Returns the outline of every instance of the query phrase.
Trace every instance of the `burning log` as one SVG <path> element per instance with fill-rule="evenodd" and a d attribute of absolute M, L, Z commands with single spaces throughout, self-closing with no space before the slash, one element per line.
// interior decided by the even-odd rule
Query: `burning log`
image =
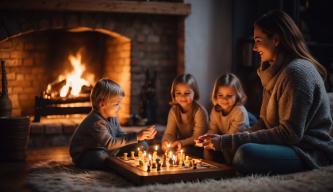
<path fill-rule="evenodd" d="M 46 91 L 44 91 L 43 97 L 46 98 L 50 98 L 59 97 L 60 95 L 60 91 L 62 87 L 66 84 L 66 79 L 64 79 L 64 80 L 52 82 L 53 83 L 48 84 Z"/>
<path fill-rule="evenodd" d="M 81 93 L 84 94 L 90 94 L 93 87 L 94 86 L 89 85 L 91 86 L 87 86 L 85 85 L 81 87 Z"/>
<path fill-rule="evenodd" d="M 90 112 L 91 110 L 90 102 L 90 98 L 88 97 L 63 98 L 53 99 L 47 99 L 40 97 L 36 96 L 35 99 L 35 111 L 34 122 L 39 122 L 41 117 L 44 116 L 53 115 L 57 115 L 78 114 L 86 114 Z M 86 103 L 90 106 L 79 106 L 75 107 L 65 106 L 61 106 L 64 104 L 74 104 L 77 103 Z"/>

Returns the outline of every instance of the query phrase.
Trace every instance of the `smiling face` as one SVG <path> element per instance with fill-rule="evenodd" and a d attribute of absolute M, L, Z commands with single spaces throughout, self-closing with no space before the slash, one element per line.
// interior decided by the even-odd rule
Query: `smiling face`
<path fill-rule="evenodd" d="M 274 35 L 272 36 L 274 37 L 270 38 L 257 26 L 255 26 L 254 29 L 254 42 L 253 51 L 255 51 L 259 53 L 261 60 L 261 62 L 271 62 L 269 63 L 275 62 L 275 61 L 277 57 L 277 47 L 279 44 L 279 40 L 278 35 Z"/>
<path fill-rule="evenodd" d="M 237 94 L 235 88 L 230 86 L 220 86 L 218 89 L 216 97 L 216 101 L 219 106 L 221 107 L 223 112 L 225 113 L 229 113 L 235 105 L 237 100 Z"/>
<path fill-rule="evenodd" d="M 104 118 L 117 117 L 121 107 L 120 106 L 122 101 L 124 97 L 122 96 L 114 96 L 107 100 L 100 103 L 100 113 Z"/>
<path fill-rule="evenodd" d="M 190 86 L 184 83 L 178 83 L 177 85 L 176 83 L 174 95 L 175 97 L 175 101 L 181 106 L 183 110 L 185 110 L 189 109 L 192 105 L 194 98 L 194 92 Z"/>

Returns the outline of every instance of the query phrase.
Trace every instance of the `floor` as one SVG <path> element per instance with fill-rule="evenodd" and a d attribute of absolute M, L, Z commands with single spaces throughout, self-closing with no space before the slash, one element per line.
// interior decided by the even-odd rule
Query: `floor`
<path fill-rule="evenodd" d="M 52 160 L 55 161 L 71 161 L 68 152 L 68 147 L 51 147 L 49 148 L 42 148 L 38 149 L 28 150 L 26 160 L 25 162 L 0 162 L 0 191 L 4 192 L 7 191 L 11 191 L 28 192 L 33 191 L 29 187 L 25 185 L 25 183 L 28 171 L 31 166 L 42 161 Z"/>

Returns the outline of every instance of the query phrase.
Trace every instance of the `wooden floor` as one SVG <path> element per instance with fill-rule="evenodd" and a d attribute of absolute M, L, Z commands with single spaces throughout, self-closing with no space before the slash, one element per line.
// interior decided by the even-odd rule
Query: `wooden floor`
<path fill-rule="evenodd" d="M 70 157 L 68 153 L 68 147 L 54 147 L 50 148 L 46 148 L 30 150 L 27 151 L 27 157 L 25 162 L 0 162 L 0 191 L 3 192 L 7 191 L 16 192 L 28 192 L 33 191 L 29 187 L 25 185 L 29 168 L 35 164 L 40 162 L 49 160 L 58 161 L 70 161 Z"/>

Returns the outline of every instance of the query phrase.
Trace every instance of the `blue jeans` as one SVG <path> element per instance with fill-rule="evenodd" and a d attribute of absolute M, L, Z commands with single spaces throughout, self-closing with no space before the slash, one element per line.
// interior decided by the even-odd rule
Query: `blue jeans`
<path fill-rule="evenodd" d="M 104 149 L 93 149 L 85 152 L 80 156 L 78 161 L 74 163 L 77 164 L 75 165 L 82 169 L 89 169 L 98 170 L 107 169 L 107 167 L 105 163 L 105 160 L 111 156 L 112 156 L 126 152 L 135 151 L 139 144 L 145 148 L 149 147 L 147 146 L 149 145 L 145 142 L 141 142 L 138 144 L 133 144 L 125 146 L 117 150 L 112 151 L 108 151 Z"/>
<path fill-rule="evenodd" d="M 236 171 L 243 174 L 284 174 L 296 172 L 303 171 L 307 170 L 305 165 L 303 161 L 299 157 L 296 153 L 295 150 L 288 146 L 281 145 L 263 144 L 248 143 L 240 146 L 237 150 L 234 156 L 233 161 L 233 166 Z"/>

